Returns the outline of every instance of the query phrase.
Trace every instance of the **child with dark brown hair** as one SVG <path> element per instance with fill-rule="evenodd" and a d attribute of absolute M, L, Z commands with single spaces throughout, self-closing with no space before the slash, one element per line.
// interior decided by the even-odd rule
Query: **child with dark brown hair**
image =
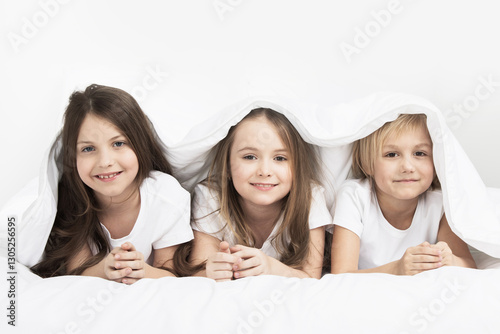
<path fill-rule="evenodd" d="M 59 138 L 62 144 L 62 170 L 59 181 L 57 214 L 47 243 L 42 261 L 32 268 L 34 272 L 44 277 L 72 274 L 94 276 L 129 284 L 146 277 L 174 276 L 174 254 L 179 245 L 189 241 L 194 237 L 190 225 L 190 196 L 171 174 L 171 168 L 164 154 L 161 142 L 157 137 L 152 124 L 131 95 L 117 88 L 95 85 L 90 85 L 84 92 L 76 91 L 71 96 L 64 117 L 64 125 Z"/>

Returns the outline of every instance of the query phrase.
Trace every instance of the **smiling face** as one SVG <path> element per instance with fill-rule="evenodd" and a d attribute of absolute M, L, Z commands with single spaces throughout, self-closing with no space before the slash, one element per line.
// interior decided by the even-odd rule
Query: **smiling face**
<path fill-rule="evenodd" d="M 88 114 L 83 121 L 77 140 L 76 153 L 77 170 L 82 181 L 93 190 L 98 200 L 102 204 L 111 202 L 122 202 L 138 190 L 134 182 L 139 168 L 137 156 L 129 145 L 126 138 L 117 127 L 105 119 L 96 116 L 92 114 Z"/>
<path fill-rule="evenodd" d="M 398 136 L 394 135 L 389 135 L 376 158 L 374 164 L 373 178 L 375 182 L 376 193 L 379 201 L 390 201 L 394 203 L 398 201 L 414 201 L 431 186 L 434 176 L 434 167 L 432 153 L 432 142 L 427 131 L 421 127 L 403 133 Z"/>
<path fill-rule="evenodd" d="M 289 150 L 287 150 L 273 125 L 264 116 L 260 116 L 242 121 L 234 133 L 234 139 L 230 149 L 230 168 L 232 181 L 236 190 L 241 197 L 242 205 L 246 207 L 253 207 L 274 205 L 278 204 L 290 191 L 292 184 L 291 159 Z"/>

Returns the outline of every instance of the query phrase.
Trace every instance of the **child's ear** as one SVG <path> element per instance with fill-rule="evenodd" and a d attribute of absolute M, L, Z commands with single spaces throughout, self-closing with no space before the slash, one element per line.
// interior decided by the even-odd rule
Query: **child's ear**
<path fill-rule="evenodd" d="M 372 177 L 373 175 L 371 166 L 365 166 L 366 168 L 361 167 L 362 172 L 363 172 L 366 177 L 372 179 Z"/>
<path fill-rule="evenodd" d="M 441 189 L 441 184 L 436 172 L 435 167 L 434 169 L 434 173 L 433 180 L 431 184 L 431 189 L 433 190 L 437 189 Z"/>

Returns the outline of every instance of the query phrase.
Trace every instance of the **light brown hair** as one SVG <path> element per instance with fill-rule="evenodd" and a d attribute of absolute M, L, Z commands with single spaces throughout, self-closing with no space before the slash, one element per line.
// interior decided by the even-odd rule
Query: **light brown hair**
<path fill-rule="evenodd" d="M 255 243 L 255 237 L 250 227 L 245 223 L 245 214 L 240 203 L 240 196 L 237 192 L 230 177 L 230 152 L 238 126 L 244 121 L 264 116 L 274 127 L 283 144 L 289 151 L 291 160 L 292 186 L 290 192 L 282 201 L 283 221 L 275 238 L 271 241 L 280 256 L 280 261 L 287 265 L 299 267 L 307 257 L 309 250 L 309 215 L 312 198 L 311 185 L 320 183 L 318 155 L 313 146 L 305 142 L 295 128 L 284 115 L 268 108 L 259 108 L 253 110 L 236 125 L 231 128 L 226 137 L 213 148 L 214 159 L 207 178 L 204 183 L 218 195 L 220 206 L 219 213 L 235 236 L 238 243 L 252 247 Z M 195 222 L 202 217 L 193 217 Z"/>

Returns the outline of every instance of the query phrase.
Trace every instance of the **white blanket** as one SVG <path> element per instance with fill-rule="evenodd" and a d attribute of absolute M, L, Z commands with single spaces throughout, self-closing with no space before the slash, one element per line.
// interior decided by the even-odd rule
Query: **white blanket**
<path fill-rule="evenodd" d="M 256 107 L 270 107 L 285 114 L 297 128 L 306 141 L 318 146 L 324 163 L 329 206 L 333 204 L 335 190 L 346 177 L 350 166 L 351 142 L 369 134 L 387 121 L 393 120 L 401 113 L 424 113 L 428 115 L 428 124 L 433 141 L 436 170 L 442 184 L 445 210 L 452 229 L 470 245 L 478 249 L 473 254 L 481 270 L 448 267 L 409 277 L 403 277 L 381 274 L 357 274 L 327 275 L 321 279 L 294 279 L 271 276 L 256 277 L 219 284 L 204 278 L 166 278 L 154 280 L 145 279 L 129 287 L 97 278 L 81 277 L 64 277 L 41 279 L 26 269 L 40 259 L 55 215 L 58 173 L 55 157 L 58 151 L 58 142 L 54 145 L 41 169 L 40 177 L 32 182 L 2 209 L 1 216 L 4 221 L 11 216 L 17 216 L 18 323 L 23 332 L 74 333 L 140 331 L 145 333 L 168 332 L 264 333 L 271 332 L 347 332 L 391 333 L 496 332 L 500 330 L 500 261 L 494 257 L 500 257 L 500 214 L 494 207 L 500 203 L 500 189 L 486 189 L 475 169 L 448 128 L 440 112 L 430 103 L 420 98 L 403 94 L 381 93 L 351 103 L 332 107 L 304 106 L 292 101 L 280 101 L 268 99 L 251 99 L 230 107 L 193 128 L 182 141 L 168 148 L 168 156 L 180 181 L 189 190 L 206 175 L 208 150 L 225 136 L 229 128 Z M 172 122 L 169 115 L 152 115 L 160 136 L 162 122 Z M 5 257 L 6 231 L 3 223 L 1 257 Z"/>
<path fill-rule="evenodd" d="M 144 279 L 130 286 L 97 278 L 70 276 L 42 279 L 20 266 L 18 326 L 23 333 L 266 333 L 492 333 L 500 331 L 500 283 L 500 269 L 477 270 L 453 267 L 446 267 L 413 276 L 396 276 L 384 274 L 356 274 L 326 275 L 320 280 L 262 276 L 221 283 L 205 278 L 176 278 Z"/>

